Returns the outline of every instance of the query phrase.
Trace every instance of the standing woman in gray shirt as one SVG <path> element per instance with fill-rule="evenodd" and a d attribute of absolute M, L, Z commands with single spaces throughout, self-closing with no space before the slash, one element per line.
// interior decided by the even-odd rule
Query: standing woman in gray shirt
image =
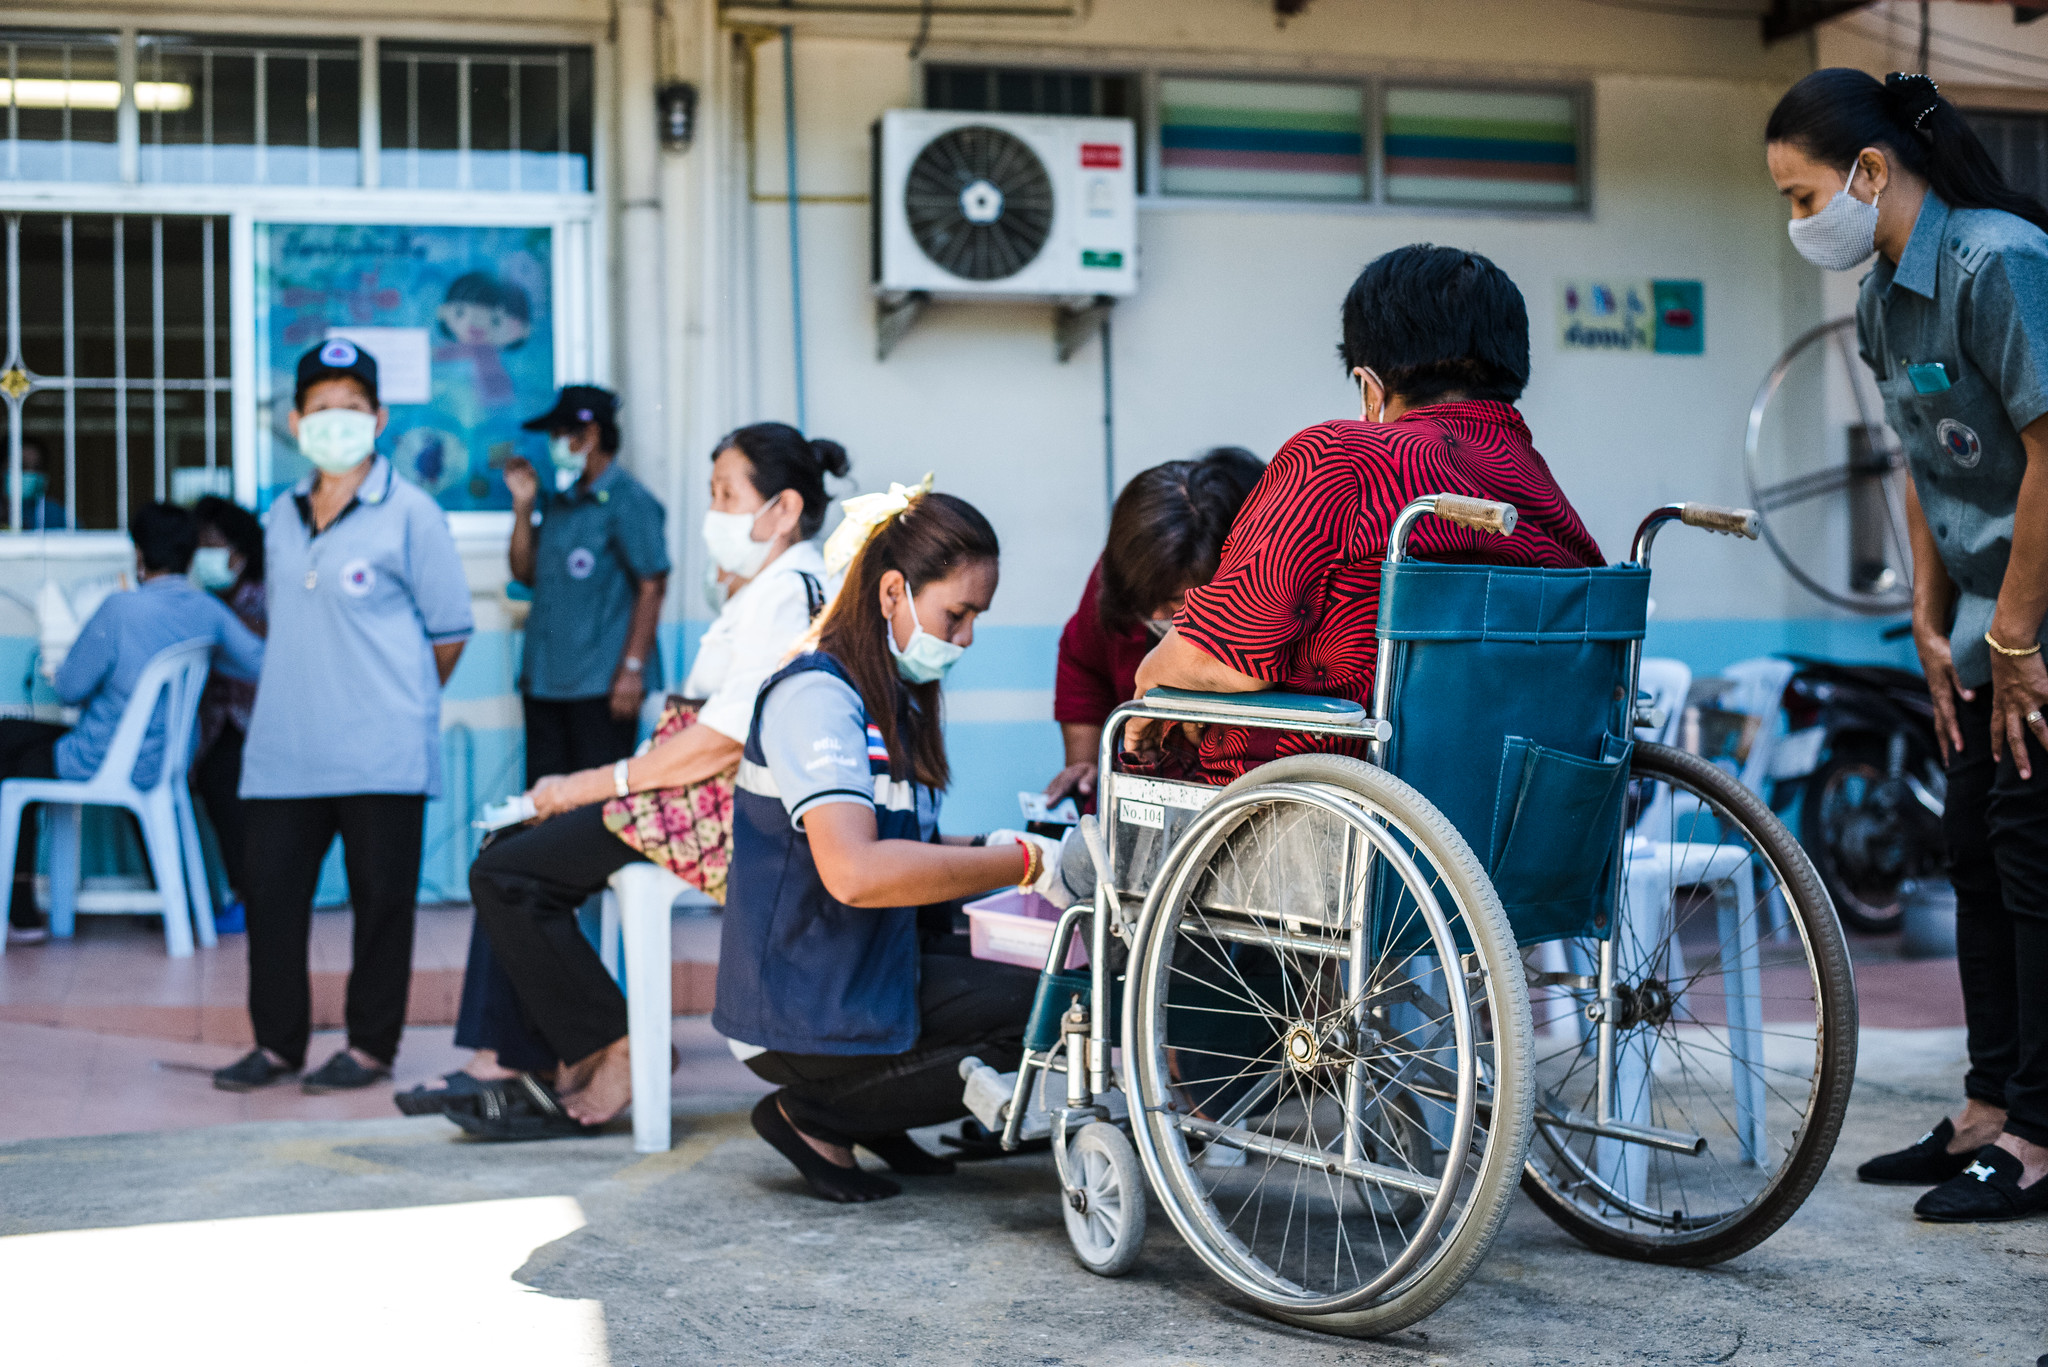
<path fill-rule="evenodd" d="M 1908 1148 L 1869 1160 L 1858 1171 L 1864 1181 L 1931 1187 L 1914 1208 L 1924 1220 L 1999 1221 L 2048 1211 L 2048 732 L 2048 677 L 2040 646 L 2048 593 L 2048 208 L 2010 188 L 1964 118 L 1926 76 L 1895 73 L 1881 83 L 1864 72 L 1836 67 L 1811 73 L 1782 97 L 1765 130 L 1769 171 L 1792 207 L 1791 240 L 1811 264 L 1842 272 L 1879 258 L 1861 284 L 1857 313 L 1859 351 L 1876 376 L 1911 470 L 1907 507 L 1915 580 L 1913 626 L 1948 770 L 1944 824 L 1957 900 L 1957 940 L 1970 1054 L 1963 1109 Z"/>
<path fill-rule="evenodd" d="M 389 416 L 379 400 L 375 359 L 345 340 L 331 339 L 300 358 L 289 430 L 316 471 L 274 500 L 267 519 L 265 551 L 270 631 L 244 751 L 240 793 L 246 808 L 249 1002 L 256 1049 L 214 1075 L 215 1086 L 239 1092 L 269 1085 L 302 1069 L 310 1035 L 309 937 L 311 908 L 325 854 L 340 836 L 353 919 L 352 960 L 345 1005 L 348 1045 L 303 1079 L 306 1092 L 358 1089 L 388 1079 L 402 1031 L 408 997 L 425 803 L 440 791 L 440 695 L 474 626 L 469 589 L 445 515 L 427 492 L 403 479 L 373 445 Z"/>

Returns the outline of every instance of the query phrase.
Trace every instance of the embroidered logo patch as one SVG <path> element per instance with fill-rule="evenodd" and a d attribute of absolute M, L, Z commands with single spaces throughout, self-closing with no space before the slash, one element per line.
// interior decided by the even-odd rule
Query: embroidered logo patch
<path fill-rule="evenodd" d="M 340 583 L 343 592 L 352 597 L 361 598 L 366 596 L 374 589 L 377 574 L 366 559 L 355 559 L 344 565 L 341 572 Z"/>
<path fill-rule="evenodd" d="M 1944 449 L 1958 465 L 1966 469 L 1976 467 L 1981 459 L 1982 451 L 1980 439 L 1972 428 L 1952 418 L 1945 418 L 1937 426 L 1937 437 Z"/>
<path fill-rule="evenodd" d="M 347 368 L 355 365 L 360 357 L 357 347 L 346 339 L 335 338 L 326 342 L 319 352 L 320 362 L 324 365 L 336 368 Z"/>
<path fill-rule="evenodd" d="M 587 548 L 577 547 L 568 554 L 566 562 L 567 570 L 572 579 L 581 580 L 588 579 L 595 570 L 596 560 L 594 553 Z"/>

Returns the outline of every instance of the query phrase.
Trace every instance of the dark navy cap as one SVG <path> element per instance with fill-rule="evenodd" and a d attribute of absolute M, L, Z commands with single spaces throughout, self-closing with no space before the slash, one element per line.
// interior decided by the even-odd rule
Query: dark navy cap
<path fill-rule="evenodd" d="M 364 386 L 373 404 L 378 402 L 378 370 L 375 358 L 346 338 L 330 338 L 303 354 L 296 365 L 295 404 L 303 399 L 305 392 L 314 384 L 333 378 L 352 378 Z"/>
<path fill-rule="evenodd" d="M 522 428 L 529 431 L 554 431 L 581 427 L 590 422 L 611 423 L 615 421 L 618 404 L 617 396 L 607 389 L 588 385 L 569 385 L 562 388 L 552 409 L 523 423 Z"/>

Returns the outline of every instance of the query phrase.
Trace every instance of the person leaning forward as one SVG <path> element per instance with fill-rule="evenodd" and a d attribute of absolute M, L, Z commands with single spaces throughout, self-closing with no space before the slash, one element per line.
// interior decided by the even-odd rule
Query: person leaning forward
<path fill-rule="evenodd" d="M 270 630 L 244 752 L 241 791 L 246 806 L 249 1005 L 257 1048 L 213 1077 L 216 1087 L 239 1091 L 268 1085 L 302 1068 L 312 1023 L 308 961 L 311 906 L 327 849 L 341 836 L 353 919 L 353 958 L 346 999 L 348 1046 L 304 1080 L 312 1092 L 360 1088 L 387 1078 L 402 1032 L 408 995 L 425 803 L 440 790 L 440 693 L 474 627 L 469 590 L 444 512 L 425 491 L 403 479 L 373 445 L 389 416 L 378 400 L 376 361 L 344 339 L 329 339 L 300 359 L 289 430 L 316 471 L 277 497 L 267 516 L 265 550 Z"/>

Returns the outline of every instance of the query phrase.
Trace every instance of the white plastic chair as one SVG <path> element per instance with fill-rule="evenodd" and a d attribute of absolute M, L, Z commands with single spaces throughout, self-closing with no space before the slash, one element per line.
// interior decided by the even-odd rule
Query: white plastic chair
<path fill-rule="evenodd" d="M 635 861 L 614 872 L 603 895 L 599 950 L 604 966 L 621 984 L 627 997 L 634 1143 L 636 1153 L 664 1152 L 671 1148 L 672 955 L 671 918 L 674 901 L 689 889 L 684 880 L 657 864 Z"/>
<path fill-rule="evenodd" d="M 97 772 L 88 780 L 15 779 L 0 783 L 0 868 L 13 869 L 25 808 L 43 803 L 51 823 L 50 912 L 52 936 L 62 939 L 73 935 L 76 913 L 161 911 L 168 955 L 179 958 L 192 956 L 196 928 L 198 943 L 211 948 L 217 940 L 187 779 L 199 701 L 210 669 L 211 641 L 197 640 L 166 648 L 145 665 Z M 79 894 L 80 817 L 84 806 L 117 806 L 131 811 L 139 821 L 156 892 L 119 895 L 118 905 L 99 907 Z M 135 788 L 132 773 L 160 699 L 164 700 L 164 743 L 158 775 L 150 789 Z"/>

